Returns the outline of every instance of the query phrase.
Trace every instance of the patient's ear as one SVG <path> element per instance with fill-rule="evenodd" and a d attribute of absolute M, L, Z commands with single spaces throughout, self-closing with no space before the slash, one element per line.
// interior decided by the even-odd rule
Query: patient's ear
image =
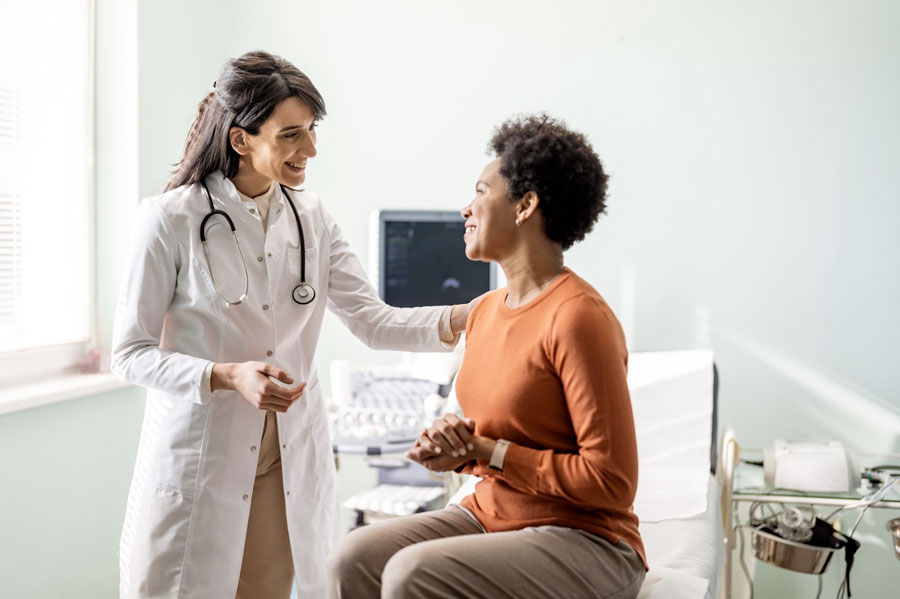
<path fill-rule="evenodd" d="M 520 225 L 525 223 L 528 219 L 532 217 L 537 210 L 540 200 L 536 192 L 532 191 L 528 191 L 517 201 L 516 216 L 516 222 Z"/>

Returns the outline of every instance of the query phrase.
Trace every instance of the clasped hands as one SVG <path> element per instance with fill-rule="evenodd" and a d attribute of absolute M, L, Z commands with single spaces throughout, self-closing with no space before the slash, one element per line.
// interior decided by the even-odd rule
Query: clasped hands
<path fill-rule="evenodd" d="M 285 413 L 298 400 L 305 390 L 307 383 L 302 382 L 293 387 L 284 387 L 294 382 L 293 376 L 269 363 L 250 361 L 241 363 L 217 363 L 213 366 L 210 379 L 210 391 L 225 389 L 238 391 L 249 403 L 260 410 Z"/>
<path fill-rule="evenodd" d="M 433 421 L 432 426 L 423 429 L 412 448 L 405 453 L 407 458 L 420 464 L 433 471 L 440 472 L 452 470 L 471 460 L 489 460 L 496 442 L 492 439 L 474 434 L 475 430 L 475 422 L 468 418 L 460 418 L 453 414 L 447 414 Z"/>

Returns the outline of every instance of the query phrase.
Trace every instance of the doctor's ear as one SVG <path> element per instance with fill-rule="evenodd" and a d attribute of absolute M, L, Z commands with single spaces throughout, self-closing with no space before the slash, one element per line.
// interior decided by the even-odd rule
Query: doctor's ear
<path fill-rule="evenodd" d="M 232 127 L 229 131 L 229 139 L 231 146 L 235 152 L 242 156 L 247 154 L 249 152 L 248 137 L 244 129 L 237 127 Z"/>

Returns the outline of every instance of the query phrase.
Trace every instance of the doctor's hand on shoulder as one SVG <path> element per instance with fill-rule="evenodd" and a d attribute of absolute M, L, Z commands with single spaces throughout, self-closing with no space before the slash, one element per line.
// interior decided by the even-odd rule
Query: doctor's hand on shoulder
<path fill-rule="evenodd" d="M 301 383 L 294 387 L 285 387 L 276 383 L 274 379 L 289 385 L 295 381 L 290 374 L 264 362 L 249 361 L 240 363 L 216 363 L 213 367 L 210 380 L 210 390 L 228 389 L 238 391 L 247 401 L 260 410 L 286 412 L 305 390 L 306 382 Z"/>
<path fill-rule="evenodd" d="M 480 302 L 488 293 L 484 293 L 471 300 L 466 304 L 461 304 L 453 305 L 451 309 L 450 323 L 453 334 L 458 334 L 465 331 L 469 315 Z"/>

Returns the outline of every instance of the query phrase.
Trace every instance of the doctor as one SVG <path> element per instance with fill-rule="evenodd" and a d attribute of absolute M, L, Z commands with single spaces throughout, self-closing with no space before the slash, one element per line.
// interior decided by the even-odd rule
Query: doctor
<path fill-rule="evenodd" d="M 227 63 L 189 131 L 182 161 L 164 194 L 142 201 L 128 273 L 120 297 L 113 342 L 112 370 L 123 380 L 149 388 L 144 419 L 120 546 L 121 597 L 288 598 L 295 576 L 301 598 L 325 597 L 325 558 L 336 536 L 338 520 L 335 475 L 324 407 L 313 359 L 326 306 L 369 347 L 413 351 L 439 351 L 455 344 L 471 306 L 398 309 L 385 305 L 378 297 L 336 223 L 315 194 L 301 190 L 309 160 L 316 155 L 316 124 L 325 114 L 324 100 L 308 78 L 288 61 L 263 52 L 251 52 Z"/>

